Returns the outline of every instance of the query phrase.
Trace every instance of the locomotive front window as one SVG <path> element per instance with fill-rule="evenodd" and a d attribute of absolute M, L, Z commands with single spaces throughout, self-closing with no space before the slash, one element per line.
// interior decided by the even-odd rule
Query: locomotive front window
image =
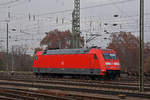
<path fill-rule="evenodd" d="M 105 53 L 103 53 L 104 59 L 117 59 L 115 54 Z"/>
<path fill-rule="evenodd" d="M 110 54 L 111 58 L 113 59 L 117 59 L 115 54 Z"/>

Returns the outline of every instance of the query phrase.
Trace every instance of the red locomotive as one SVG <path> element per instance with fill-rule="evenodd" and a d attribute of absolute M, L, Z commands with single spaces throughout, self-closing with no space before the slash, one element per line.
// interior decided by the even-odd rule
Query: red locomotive
<path fill-rule="evenodd" d="M 64 49 L 50 50 L 40 51 L 36 53 L 33 66 L 34 73 L 37 75 L 44 75 L 46 74 L 64 76 L 64 75 L 81 76 L 90 76 L 94 77 L 105 76 L 115 77 L 120 75 L 120 65 L 119 61 L 116 56 L 116 52 L 113 50 L 107 49 L 105 50 L 97 48 L 82 48 L 78 49 Z"/>

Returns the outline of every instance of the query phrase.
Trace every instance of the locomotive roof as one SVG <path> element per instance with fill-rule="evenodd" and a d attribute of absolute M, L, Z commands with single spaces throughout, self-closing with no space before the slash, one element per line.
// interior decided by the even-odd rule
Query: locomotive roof
<path fill-rule="evenodd" d="M 51 50 L 47 50 L 42 53 L 48 55 L 61 54 L 87 54 L 88 53 L 90 49 L 86 48 L 82 48 L 78 49 L 63 49 Z"/>

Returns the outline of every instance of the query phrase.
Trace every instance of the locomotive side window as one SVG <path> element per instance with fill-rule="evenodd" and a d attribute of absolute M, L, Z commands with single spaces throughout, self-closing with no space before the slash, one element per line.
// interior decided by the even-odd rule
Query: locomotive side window
<path fill-rule="evenodd" d="M 94 55 L 94 59 L 97 59 L 97 55 L 95 53 Z"/>
<path fill-rule="evenodd" d="M 43 55 L 47 54 L 47 53 L 46 49 L 43 53 Z"/>
<path fill-rule="evenodd" d="M 36 60 L 39 58 L 36 56 L 35 59 Z"/>

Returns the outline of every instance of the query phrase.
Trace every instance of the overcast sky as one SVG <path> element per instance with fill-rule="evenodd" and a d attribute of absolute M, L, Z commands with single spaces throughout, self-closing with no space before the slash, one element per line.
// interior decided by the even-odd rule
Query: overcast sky
<path fill-rule="evenodd" d="M 0 0 L 0 40 L 6 40 L 6 20 L 8 20 L 8 12 L 10 12 L 9 33 L 11 45 L 25 45 L 32 49 L 39 46 L 39 41 L 46 35 L 43 33 L 50 31 L 54 29 L 66 30 L 69 29 L 71 30 L 71 19 L 72 21 L 71 10 L 72 10 L 74 6 L 73 4 L 73 0 Z M 102 38 L 107 37 L 104 33 L 103 31 L 106 30 L 111 33 L 112 32 L 124 31 L 131 32 L 136 35 L 140 34 L 139 33 L 139 1 L 141 0 L 80 0 L 81 2 L 81 27 L 82 35 L 95 33 L 104 35 L 103 36 L 103 37 L 96 38 L 95 40 L 91 41 L 90 45 L 97 44 L 101 46 L 106 43 L 104 39 Z M 144 0 L 145 2 L 145 41 L 150 41 L 150 8 L 149 3 L 150 5 L 150 0 Z M 3 45 L 5 48 L 5 42 L 1 42 L 0 45 Z M 117 14 L 120 16 L 116 18 L 112 17 Z M 116 23 L 119 25 L 115 27 L 111 25 L 115 24 Z M 109 24 L 106 26 L 102 25 L 105 23 Z M 57 12 L 59 11 L 63 11 L 65 12 L 57 13 Z M 17 30 L 13 32 L 11 29 L 15 29 Z M 33 47 L 33 43 L 35 44 Z M 64 20 L 64 22 L 61 21 Z M 30 15 L 30 20 L 29 18 Z"/>

